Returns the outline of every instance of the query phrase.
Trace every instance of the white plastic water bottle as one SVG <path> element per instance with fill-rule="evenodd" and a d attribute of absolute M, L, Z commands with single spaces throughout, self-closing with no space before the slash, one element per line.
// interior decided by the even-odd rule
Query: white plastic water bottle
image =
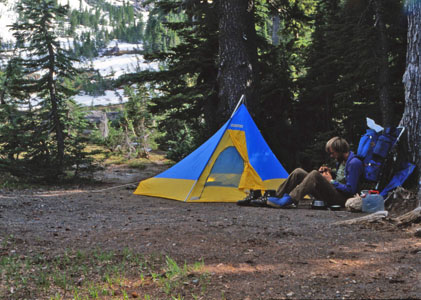
<path fill-rule="evenodd" d="M 379 192 L 374 190 L 370 190 L 362 200 L 362 210 L 363 212 L 372 213 L 379 211 L 383 211 L 385 209 L 384 205 L 384 201 L 383 197 L 379 194 Z"/>

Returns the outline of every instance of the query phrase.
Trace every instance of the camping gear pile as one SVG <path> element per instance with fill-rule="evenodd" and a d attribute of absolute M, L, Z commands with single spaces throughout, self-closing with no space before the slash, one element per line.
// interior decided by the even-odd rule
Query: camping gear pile
<path fill-rule="evenodd" d="M 367 122 L 368 128 L 365 134 L 361 137 L 356 155 L 364 162 L 364 181 L 374 186 L 373 190 L 363 190 L 360 195 L 348 199 L 345 205 L 348 210 L 355 211 L 361 211 L 370 213 L 385 210 L 385 200 L 390 192 L 394 190 L 396 187 L 401 186 L 412 173 L 415 167 L 414 164 L 402 160 L 398 155 L 404 151 L 399 150 L 399 143 L 405 132 L 405 127 L 388 128 L 384 128 L 374 123 L 372 119 L 367 118 Z"/>
<path fill-rule="evenodd" d="M 402 185 L 413 171 L 416 165 L 402 160 L 399 156 L 398 146 L 405 132 L 405 127 L 388 128 L 384 128 L 374 123 L 372 119 L 367 118 L 367 124 L 369 127 L 361 138 L 358 146 L 357 155 L 364 163 L 364 181 L 375 184 L 374 190 L 378 190 L 380 195 L 384 198 L 395 188 Z"/>

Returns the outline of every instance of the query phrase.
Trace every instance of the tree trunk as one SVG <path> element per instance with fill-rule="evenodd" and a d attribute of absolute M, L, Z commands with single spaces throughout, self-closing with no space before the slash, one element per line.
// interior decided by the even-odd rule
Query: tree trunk
<path fill-rule="evenodd" d="M 218 109 L 218 113 L 224 120 L 231 114 L 242 94 L 245 94 L 249 109 L 253 111 L 252 107 L 256 100 L 255 96 L 257 56 L 256 35 L 254 24 L 254 0 L 218 0 L 219 24 L 219 59 L 218 74 L 219 96 L 220 100 Z"/>
<path fill-rule="evenodd" d="M 419 205 L 421 205 L 421 191 L 420 187 L 421 183 L 421 129 L 421 88 L 420 71 L 421 63 L 420 59 L 421 43 L 421 35 L 419 30 L 421 27 L 421 2 L 415 1 L 407 0 L 406 5 L 408 16 L 407 54 L 406 63 L 406 70 L 403 76 L 403 81 L 405 89 L 405 109 L 401 120 L 400 125 L 406 127 L 408 135 L 408 140 L 409 160 L 416 164 L 418 173 L 418 195 Z"/>
<path fill-rule="evenodd" d="M 0 103 L 1 105 L 5 105 L 6 104 L 5 99 L 5 95 L 7 87 L 8 89 L 7 84 L 7 79 L 3 87 L 3 89 L 0 94 Z"/>
<path fill-rule="evenodd" d="M 272 30 L 272 43 L 274 46 L 278 46 L 280 42 L 279 33 L 278 33 L 280 25 L 280 18 L 278 14 L 274 14 L 272 18 L 273 23 Z"/>
<path fill-rule="evenodd" d="M 62 173 L 63 169 L 64 157 L 64 138 L 63 129 L 60 118 L 59 113 L 59 105 L 56 93 L 56 89 L 54 76 L 55 66 L 55 61 L 54 50 L 52 44 L 49 44 L 48 50 L 49 52 L 50 65 L 49 69 L 48 86 L 51 104 L 51 112 L 54 124 L 55 134 L 56 132 L 57 151 L 57 155 L 58 165 L 57 172 L 58 174 Z"/>
<path fill-rule="evenodd" d="M 393 110 L 392 103 L 390 99 L 389 89 L 390 83 L 390 76 L 388 55 L 389 49 L 387 36 L 386 27 L 384 20 L 384 10 L 382 4 L 382 0 L 374 0 L 374 5 L 376 17 L 376 25 L 379 35 L 380 44 L 379 45 L 379 74 L 378 76 L 380 108 L 382 117 L 382 125 L 385 127 L 389 127 L 393 126 Z"/>

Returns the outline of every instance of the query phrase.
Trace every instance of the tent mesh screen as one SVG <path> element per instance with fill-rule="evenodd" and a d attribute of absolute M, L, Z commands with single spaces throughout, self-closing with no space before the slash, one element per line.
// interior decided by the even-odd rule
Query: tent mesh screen
<path fill-rule="evenodd" d="M 237 150 L 234 146 L 230 146 L 221 152 L 216 160 L 206 181 L 205 186 L 217 186 L 234 187 L 238 187 L 244 168 L 244 162 Z"/>

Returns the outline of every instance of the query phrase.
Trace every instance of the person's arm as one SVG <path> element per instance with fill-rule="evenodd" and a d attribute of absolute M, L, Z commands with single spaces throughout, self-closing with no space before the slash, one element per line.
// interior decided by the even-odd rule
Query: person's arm
<path fill-rule="evenodd" d="M 363 165 L 362 161 L 357 158 L 353 158 L 349 163 L 349 164 L 346 176 L 346 184 L 342 184 L 338 182 L 334 181 L 332 181 L 332 183 L 337 190 L 344 192 L 350 195 L 353 195 L 358 192 L 358 187 L 360 178 L 363 172 Z"/>

